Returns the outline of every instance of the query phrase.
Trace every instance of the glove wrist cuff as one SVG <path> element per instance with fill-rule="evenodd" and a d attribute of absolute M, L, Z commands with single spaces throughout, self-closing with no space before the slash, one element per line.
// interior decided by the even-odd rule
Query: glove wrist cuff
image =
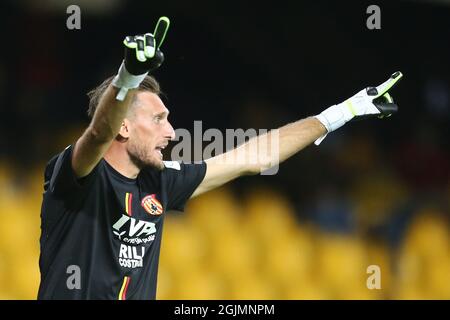
<path fill-rule="evenodd" d="M 140 84 L 144 79 L 147 76 L 148 72 L 140 75 L 134 75 L 128 72 L 123 61 L 117 74 L 112 81 L 113 86 L 120 89 L 116 97 L 117 100 L 123 101 L 129 89 L 138 88 Z"/>
<path fill-rule="evenodd" d="M 346 105 L 347 101 L 344 102 L 337 105 L 333 105 L 314 117 L 318 120 L 324 125 L 327 130 L 327 133 L 315 141 L 315 145 L 319 145 L 327 135 L 329 133 L 336 130 L 352 119 L 354 116 Z"/>

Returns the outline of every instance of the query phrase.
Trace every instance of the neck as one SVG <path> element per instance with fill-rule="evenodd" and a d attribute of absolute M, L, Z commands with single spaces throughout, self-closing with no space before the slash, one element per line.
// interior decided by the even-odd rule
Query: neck
<path fill-rule="evenodd" d="M 124 176 L 128 178 L 135 179 L 139 175 L 140 170 L 131 160 L 126 150 L 125 144 L 117 141 L 113 141 L 110 147 L 105 154 L 104 158 L 108 163 L 110 165 L 117 171 Z"/>

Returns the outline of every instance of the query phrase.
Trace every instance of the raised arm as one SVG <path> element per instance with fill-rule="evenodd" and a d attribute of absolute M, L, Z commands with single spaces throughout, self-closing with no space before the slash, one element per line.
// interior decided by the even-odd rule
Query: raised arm
<path fill-rule="evenodd" d="M 349 121 L 373 117 L 383 118 L 388 117 L 399 109 L 388 92 L 402 76 L 401 72 L 396 72 L 385 82 L 377 87 L 369 87 L 362 90 L 352 97 L 339 104 L 332 106 L 316 116 L 307 118 L 284 126 L 278 129 L 270 131 L 266 134 L 255 137 L 238 147 L 225 153 L 206 160 L 207 170 L 204 179 L 194 193 L 193 197 L 222 185 L 242 175 L 258 174 L 284 161 L 310 144 L 314 142 L 318 145 L 328 133 L 337 129 Z"/>
<path fill-rule="evenodd" d="M 90 124 L 81 137 L 77 141 L 74 147 L 72 157 L 72 167 L 76 176 L 80 178 L 89 174 L 101 159 L 118 133 L 122 122 L 125 117 L 135 90 L 131 90 L 123 101 L 116 100 L 116 96 L 119 90 L 111 84 L 106 90 L 100 100 L 92 120 Z"/>
<path fill-rule="evenodd" d="M 89 174 L 105 154 L 112 142 L 119 132 L 122 123 L 133 100 L 133 97 L 140 84 L 149 72 L 159 67 L 164 60 L 164 56 L 159 49 L 164 40 L 169 24 L 169 20 L 165 17 L 161 17 L 156 26 L 153 34 L 149 33 L 137 36 L 127 36 L 123 43 L 125 47 L 125 56 L 123 61 L 116 76 L 100 98 L 91 122 L 83 134 L 77 141 L 74 148 L 72 156 L 72 167 L 77 178 L 83 177 Z"/>

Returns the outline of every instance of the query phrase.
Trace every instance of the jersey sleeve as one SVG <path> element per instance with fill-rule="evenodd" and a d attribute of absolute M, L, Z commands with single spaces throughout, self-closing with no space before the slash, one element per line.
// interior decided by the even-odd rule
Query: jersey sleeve
<path fill-rule="evenodd" d="M 199 163 L 186 164 L 181 162 L 169 161 L 165 161 L 165 166 L 164 173 L 165 178 L 163 181 L 167 193 L 168 201 L 168 210 L 173 210 L 184 211 L 185 204 L 203 180 L 206 173 L 206 163 L 203 161 Z"/>
<path fill-rule="evenodd" d="M 77 178 L 72 168 L 71 161 L 73 149 L 73 145 L 70 145 L 62 152 L 51 159 L 47 165 L 44 178 L 45 178 L 44 191 L 52 193 L 55 196 L 59 198 L 70 197 L 74 197 L 89 186 L 90 182 L 96 174 L 97 165 L 89 175 L 80 179 Z"/>

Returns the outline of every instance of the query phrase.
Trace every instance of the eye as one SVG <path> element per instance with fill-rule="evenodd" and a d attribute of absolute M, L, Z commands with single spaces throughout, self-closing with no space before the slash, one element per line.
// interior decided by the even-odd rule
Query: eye
<path fill-rule="evenodd" d="M 158 123 L 162 120 L 162 116 L 158 115 L 159 116 L 155 116 L 154 119 L 155 122 Z"/>

